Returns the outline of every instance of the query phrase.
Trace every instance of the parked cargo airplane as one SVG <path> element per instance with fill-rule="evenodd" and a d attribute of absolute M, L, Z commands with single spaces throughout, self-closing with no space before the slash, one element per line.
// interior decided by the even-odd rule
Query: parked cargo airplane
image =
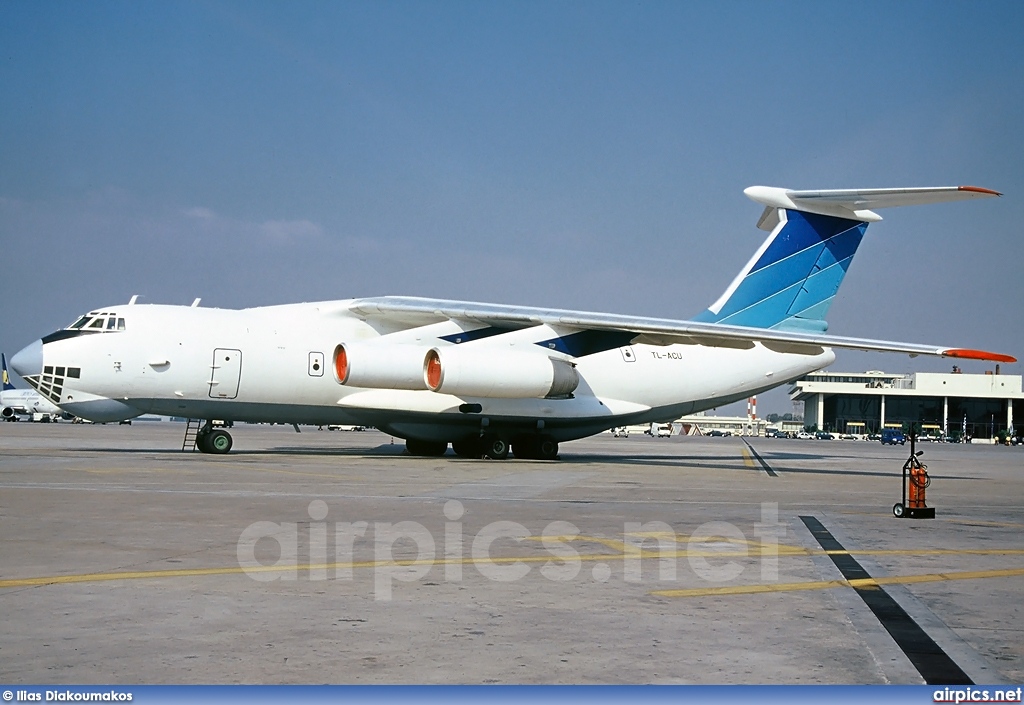
<path fill-rule="evenodd" d="M 0 373 L 2 377 L 0 381 L 0 416 L 6 421 L 17 421 L 20 415 L 45 414 L 52 418 L 62 417 L 71 418 L 71 416 L 66 416 L 64 412 L 36 391 L 29 389 L 17 389 L 10 381 L 5 356 L 0 352 Z"/>
<path fill-rule="evenodd" d="M 43 395 L 81 417 L 98 421 L 122 420 L 149 413 L 204 419 L 370 425 L 405 439 L 410 454 L 442 455 L 450 442 L 458 456 L 504 459 L 511 449 L 520 458 L 554 459 L 560 443 L 628 424 L 666 421 L 738 400 L 800 378 L 835 361 L 832 347 L 1012 362 L 1015 358 L 977 350 L 827 336 L 825 316 L 866 229 L 879 216 L 869 209 L 997 196 L 997 192 L 975 187 L 803 191 L 751 186 L 744 193 L 765 207 L 757 226 L 771 233 L 717 302 L 690 321 L 403 297 L 383 297 L 229 310 L 151 304 L 102 307 L 21 350 L 12 360 L 13 367 Z M 230 434 L 206 421 L 196 446 L 207 453 L 226 453 L 233 445 Z"/>

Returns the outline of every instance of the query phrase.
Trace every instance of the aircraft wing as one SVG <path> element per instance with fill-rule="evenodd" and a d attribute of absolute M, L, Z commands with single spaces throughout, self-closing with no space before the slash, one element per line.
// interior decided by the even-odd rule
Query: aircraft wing
<path fill-rule="evenodd" d="M 752 348 L 756 342 L 778 352 L 802 354 L 818 354 L 824 347 L 947 357 L 1011 363 L 1017 359 L 1000 353 L 946 346 L 926 345 L 835 336 L 821 334 L 633 316 L 411 297 L 376 297 L 354 300 L 348 308 L 351 313 L 364 318 L 398 318 L 408 324 L 424 325 L 445 320 L 454 320 L 502 327 L 521 328 L 544 324 L 559 328 L 634 333 L 633 342 L 656 345 L 689 344 L 729 348 Z"/>

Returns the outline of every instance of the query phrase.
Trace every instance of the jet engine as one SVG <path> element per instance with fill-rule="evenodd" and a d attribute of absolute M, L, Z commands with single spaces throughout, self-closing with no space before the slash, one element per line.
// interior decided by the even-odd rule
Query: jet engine
<path fill-rule="evenodd" d="M 356 344 L 342 343 L 336 347 L 334 355 L 334 368 L 339 383 L 352 387 L 384 389 L 423 390 L 427 389 L 423 376 L 424 347 L 398 344 Z"/>
<path fill-rule="evenodd" d="M 421 378 L 427 388 L 439 393 L 490 398 L 539 398 L 562 397 L 570 395 L 579 385 L 579 375 L 573 364 L 541 354 L 489 348 L 466 348 L 453 346 L 431 349 L 423 360 Z"/>

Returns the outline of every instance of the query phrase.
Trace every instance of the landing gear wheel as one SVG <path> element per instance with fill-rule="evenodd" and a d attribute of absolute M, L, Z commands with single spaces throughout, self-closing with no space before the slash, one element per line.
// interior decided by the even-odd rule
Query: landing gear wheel
<path fill-rule="evenodd" d="M 219 429 L 210 432 L 205 437 L 205 442 L 206 452 L 213 454 L 225 454 L 229 452 L 233 444 L 231 435 L 226 431 Z"/>
<path fill-rule="evenodd" d="M 209 432 L 201 432 L 196 436 L 195 443 L 195 448 L 203 453 L 210 453 L 211 451 L 208 445 Z"/>
<path fill-rule="evenodd" d="M 504 460 L 508 457 L 509 449 L 509 443 L 505 440 L 501 438 L 488 438 L 484 444 L 484 456 L 490 459 L 499 460 Z"/>
<path fill-rule="evenodd" d="M 480 459 L 483 454 L 483 448 L 480 439 L 471 439 L 451 442 L 452 448 L 456 455 L 463 458 L 476 459 Z"/>
<path fill-rule="evenodd" d="M 523 436 L 514 440 L 513 451 L 516 457 L 520 459 L 541 460 L 553 460 L 557 459 L 558 449 L 558 443 L 549 436 Z"/>
<path fill-rule="evenodd" d="M 905 506 L 901 503 L 896 503 L 893 507 L 893 515 L 898 518 L 902 518 L 905 513 Z"/>
<path fill-rule="evenodd" d="M 439 442 L 414 439 L 407 439 L 406 444 L 406 449 L 410 455 L 432 457 L 439 457 L 444 455 L 447 450 L 448 442 Z"/>
<path fill-rule="evenodd" d="M 537 439 L 532 436 L 524 436 L 513 439 L 512 450 L 517 459 L 530 460 L 539 459 L 537 444 Z"/>
<path fill-rule="evenodd" d="M 549 437 L 543 437 L 536 443 L 537 453 L 537 458 L 541 460 L 556 460 L 558 456 L 558 443 L 553 439 Z"/>

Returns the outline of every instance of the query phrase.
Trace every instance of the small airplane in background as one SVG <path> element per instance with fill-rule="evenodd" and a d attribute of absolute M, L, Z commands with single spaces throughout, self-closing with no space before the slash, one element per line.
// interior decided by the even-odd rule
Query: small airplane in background
<path fill-rule="evenodd" d="M 28 415 L 34 418 L 44 418 L 48 420 L 60 418 L 73 418 L 51 402 L 43 397 L 36 391 L 29 389 L 17 389 L 10 381 L 5 355 L 0 352 L 0 366 L 2 366 L 2 388 L 0 388 L 0 416 L 5 421 L 17 421 L 20 416 Z"/>
<path fill-rule="evenodd" d="M 195 446 L 206 453 L 227 453 L 233 445 L 230 434 L 211 420 L 372 426 L 404 439 L 411 455 L 440 456 L 451 446 L 458 456 L 505 459 L 511 449 L 517 458 L 555 459 L 559 443 L 620 426 L 667 421 L 739 400 L 790 382 L 833 363 L 836 348 L 1013 362 L 1010 356 L 970 349 L 829 336 L 825 317 L 869 223 L 882 219 L 872 209 L 1000 196 L 993 190 L 964 187 L 798 191 L 767 187 L 748 187 L 746 195 L 765 207 L 757 226 L 771 233 L 717 301 L 690 321 L 406 297 L 380 297 L 233 310 L 129 303 L 92 310 L 67 327 L 35 341 L 12 358 L 12 366 L 47 399 L 80 416 L 95 421 L 124 420 L 148 413 L 204 419 Z"/>

